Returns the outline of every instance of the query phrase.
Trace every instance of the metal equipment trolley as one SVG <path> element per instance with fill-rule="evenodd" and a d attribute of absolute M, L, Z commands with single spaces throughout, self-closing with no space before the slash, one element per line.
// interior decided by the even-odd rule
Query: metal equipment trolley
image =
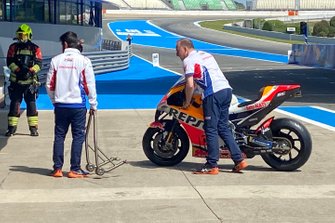
<path fill-rule="evenodd" d="M 116 157 L 110 157 L 110 158 L 106 155 L 101 150 L 98 146 L 97 134 L 96 113 L 95 111 L 91 110 L 90 109 L 88 121 L 86 128 L 85 143 L 86 160 L 87 162 L 86 168 L 89 172 L 93 172 L 94 170 L 97 175 L 101 176 L 106 172 L 112 171 L 114 169 L 126 163 L 126 160 L 120 161 L 120 158 Z M 92 147 L 89 143 L 89 134 L 92 127 L 93 135 L 93 145 Z M 94 160 L 95 164 L 93 164 L 90 160 L 90 151 L 93 151 L 94 155 Z M 105 169 L 102 167 L 107 166 Z M 93 127 L 92 125 L 91 127 L 92 123 L 93 121 Z M 113 163 L 116 162 L 118 163 Z"/>

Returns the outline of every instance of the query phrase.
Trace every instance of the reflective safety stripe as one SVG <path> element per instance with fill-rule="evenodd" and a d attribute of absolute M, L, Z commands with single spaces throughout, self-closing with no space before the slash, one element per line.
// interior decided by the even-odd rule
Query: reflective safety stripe
<path fill-rule="evenodd" d="M 26 80 L 21 80 L 17 81 L 17 79 L 16 74 L 12 73 L 11 73 L 10 77 L 10 81 L 12 82 L 16 82 L 21 85 L 27 85 L 35 83 L 33 82 L 37 83 L 38 81 L 38 76 L 36 74 Z"/>
<path fill-rule="evenodd" d="M 17 126 L 19 118 L 20 117 L 10 116 L 8 118 L 8 125 L 11 126 Z"/>
<path fill-rule="evenodd" d="M 31 116 L 29 117 L 28 118 L 28 125 L 31 126 L 37 126 L 38 124 L 38 116 Z"/>
<path fill-rule="evenodd" d="M 9 69 L 13 72 L 19 68 L 15 63 L 11 63 L 8 67 L 9 67 Z"/>
<path fill-rule="evenodd" d="M 36 64 L 35 64 L 31 69 L 36 73 L 40 71 L 40 66 Z"/>
<path fill-rule="evenodd" d="M 31 50 L 27 49 L 22 49 L 18 51 L 17 55 L 31 55 L 29 56 L 33 55 L 33 52 Z"/>
<path fill-rule="evenodd" d="M 11 73 L 10 78 L 11 83 L 12 82 L 16 82 L 16 75 L 17 74 Z"/>
<path fill-rule="evenodd" d="M 15 82 L 21 85 L 29 85 L 33 83 L 36 78 L 34 78 L 34 81 L 32 78 L 28 78 L 30 79 L 24 81 L 22 80 L 17 81 L 16 75 L 11 74 L 10 79 L 11 82 Z"/>

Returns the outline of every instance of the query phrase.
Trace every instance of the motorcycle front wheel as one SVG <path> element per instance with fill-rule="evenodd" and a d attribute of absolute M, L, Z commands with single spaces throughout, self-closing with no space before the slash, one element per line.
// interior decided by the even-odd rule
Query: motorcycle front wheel
<path fill-rule="evenodd" d="M 185 131 L 179 124 L 173 128 L 173 132 L 171 132 L 173 120 L 169 120 L 164 122 L 164 130 L 157 128 L 148 128 L 145 133 L 143 137 L 142 144 L 143 150 L 148 159 L 154 163 L 160 166 L 172 166 L 177 164 L 181 162 L 186 156 L 189 150 L 189 139 Z M 167 136 L 170 132 L 172 134 L 168 143 L 166 140 Z"/>
<path fill-rule="evenodd" d="M 263 154 L 262 157 L 265 162 L 274 169 L 282 171 L 292 171 L 297 169 L 304 165 L 310 157 L 312 150 L 312 140 L 310 135 L 308 131 L 304 125 L 297 121 L 292 119 L 286 118 L 280 118 L 282 119 L 277 119 L 272 122 L 270 127 L 272 132 L 273 141 L 275 142 L 277 148 L 273 148 L 273 153 L 269 154 Z"/>

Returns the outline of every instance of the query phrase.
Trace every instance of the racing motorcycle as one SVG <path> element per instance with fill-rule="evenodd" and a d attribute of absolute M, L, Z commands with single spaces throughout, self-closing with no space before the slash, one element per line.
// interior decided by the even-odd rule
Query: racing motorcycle
<path fill-rule="evenodd" d="M 271 112 L 289 98 L 301 96 L 300 84 L 291 84 L 287 85 L 272 85 L 266 86 L 260 89 L 258 99 L 239 103 L 235 95 L 229 109 L 229 124 L 236 141 L 240 148 L 244 158 L 252 158 L 259 154 L 265 162 L 274 169 L 282 171 L 292 171 L 297 169 L 304 165 L 310 157 L 312 149 L 312 140 L 310 134 L 304 125 L 295 119 L 287 118 L 276 118 L 273 116 L 267 117 Z M 196 90 L 192 99 L 191 106 L 186 109 L 182 108 L 184 98 L 185 79 L 182 77 L 173 85 L 163 97 L 159 103 L 156 110 L 154 121 L 150 124 L 143 137 L 142 144 L 144 152 L 148 159 L 160 166 L 172 166 L 181 162 L 187 155 L 191 145 L 193 157 L 206 157 L 207 151 L 205 133 L 203 129 L 204 120 L 202 107 L 201 92 Z M 220 141 L 220 158 L 230 158 L 230 154 L 222 139 Z"/>

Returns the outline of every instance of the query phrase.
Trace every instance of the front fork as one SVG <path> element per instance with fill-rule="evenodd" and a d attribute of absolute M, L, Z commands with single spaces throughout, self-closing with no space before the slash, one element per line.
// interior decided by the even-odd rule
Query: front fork
<path fill-rule="evenodd" d="M 165 123 L 165 124 L 169 123 L 170 126 L 164 126 L 162 123 L 162 119 L 163 121 L 165 117 L 169 115 L 167 114 L 166 114 L 161 117 L 161 115 L 164 113 L 156 109 L 155 117 L 155 121 L 149 124 L 151 125 L 148 125 L 152 128 L 158 128 L 163 131 L 167 132 L 167 133 L 164 139 L 163 137 L 163 142 L 165 142 L 165 144 L 171 144 L 173 139 L 173 133 L 175 128 L 179 123 L 177 119 L 173 118 L 172 121 L 174 121 L 170 124 L 170 122 Z"/>

